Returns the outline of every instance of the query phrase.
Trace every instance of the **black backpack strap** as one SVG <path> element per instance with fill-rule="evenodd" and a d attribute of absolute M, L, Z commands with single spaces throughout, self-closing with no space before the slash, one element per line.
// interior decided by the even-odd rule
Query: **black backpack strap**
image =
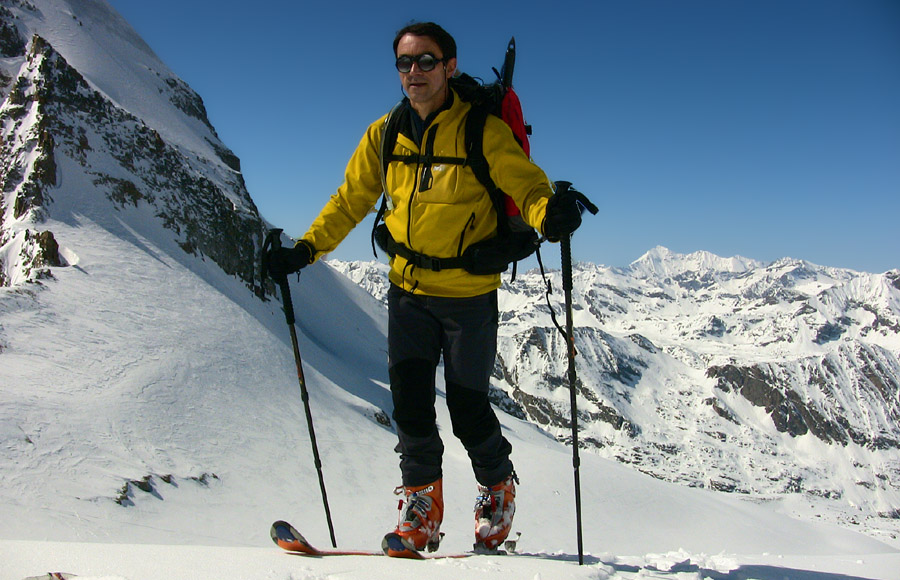
<path fill-rule="evenodd" d="M 487 117 L 490 113 L 486 107 L 473 104 L 466 119 L 465 134 L 465 143 L 467 156 L 466 165 L 470 167 L 478 180 L 486 189 L 494 206 L 497 217 L 498 233 L 503 236 L 509 233 L 509 226 L 506 214 L 504 195 L 490 176 L 489 165 L 483 151 L 483 137 Z"/>
<path fill-rule="evenodd" d="M 416 154 L 402 155 L 390 154 L 387 158 L 387 162 L 396 161 L 409 164 L 421 164 L 425 165 L 442 164 L 447 164 L 466 165 L 466 159 L 458 157 L 442 156 L 427 154 Z"/>
<path fill-rule="evenodd" d="M 381 145 L 379 153 L 379 159 L 381 166 L 381 179 L 383 191 L 380 205 L 375 218 L 371 235 L 371 241 L 373 253 L 377 259 L 375 230 L 382 221 L 388 206 L 388 195 L 386 177 L 389 164 L 393 155 L 393 149 L 399 133 L 399 123 L 401 112 L 405 105 L 405 98 L 395 105 L 387 116 L 383 127 Z"/>
<path fill-rule="evenodd" d="M 403 257 L 408 263 L 420 268 L 431 270 L 435 272 L 447 269 L 464 268 L 467 260 L 462 256 L 447 258 L 438 258 L 417 252 L 408 248 L 404 245 L 395 241 L 384 226 L 382 233 L 384 238 L 381 241 L 384 251 L 392 257 L 397 256 Z"/>
<path fill-rule="evenodd" d="M 387 194 L 386 178 L 387 170 L 393 154 L 393 150 L 396 143 L 399 132 L 400 119 L 402 111 L 406 105 L 407 99 L 404 98 L 395 105 L 387 116 L 383 128 L 381 146 L 379 154 L 379 159 L 381 163 L 382 175 L 382 187 Z"/>
<path fill-rule="evenodd" d="M 373 227 L 371 234 L 371 243 L 374 255 L 377 259 L 378 257 L 376 246 L 376 230 L 383 218 L 387 208 L 386 194 L 383 194 L 381 198 L 380 206 L 377 212 Z"/>

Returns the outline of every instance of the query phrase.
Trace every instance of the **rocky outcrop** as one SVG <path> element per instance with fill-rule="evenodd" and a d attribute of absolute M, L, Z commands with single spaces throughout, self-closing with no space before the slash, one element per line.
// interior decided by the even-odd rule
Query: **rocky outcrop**
<path fill-rule="evenodd" d="M 810 433 L 828 443 L 834 442 L 846 445 L 849 439 L 847 432 L 840 425 L 826 417 L 814 406 L 805 402 L 799 394 L 788 386 L 779 383 L 772 370 L 761 365 L 746 367 L 738 367 L 734 365 L 712 366 L 706 375 L 717 380 L 716 387 L 726 392 L 735 390 L 755 406 L 763 407 L 770 416 L 777 430 L 796 437 Z"/>
<path fill-rule="evenodd" d="M 243 281 L 249 288 L 258 286 L 257 262 L 265 227 L 245 187 L 237 158 L 223 145 L 215 144 L 216 159 L 209 159 L 166 142 L 160 133 L 127 111 L 111 103 L 41 37 L 33 37 L 23 63 L 0 111 L 0 124 L 4 138 L 0 148 L 0 182 L 3 192 L 4 229 L 0 234 L 0 247 L 9 243 L 15 234 L 11 224 L 41 224 L 52 210 L 55 197 L 87 194 L 61 187 L 59 182 L 78 183 L 74 175 L 61 175 L 60 159 L 67 158 L 66 171 L 79 171 L 94 185 L 94 194 L 104 196 L 120 212 L 149 210 L 158 224 L 174 233 L 179 245 L 186 253 L 211 259 L 227 273 Z M 172 100 L 179 109 L 209 125 L 201 99 L 180 80 L 171 78 Z M 10 283 L 10 259 L 7 251 L 5 283 Z M 17 50 L 15 39 L 7 41 L 5 50 Z"/>

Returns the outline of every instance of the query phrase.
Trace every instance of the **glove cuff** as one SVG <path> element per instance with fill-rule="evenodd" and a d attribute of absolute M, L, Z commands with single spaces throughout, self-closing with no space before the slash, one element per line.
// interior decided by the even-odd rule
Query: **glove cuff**
<path fill-rule="evenodd" d="M 299 239 L 295 244 L 295 249 L 302 245 L 306 250 L 308 254 L 308 258 L 307 265 L 314 263 L 317 251 L 313 245 L 309 242 L 303 239 Z"/>

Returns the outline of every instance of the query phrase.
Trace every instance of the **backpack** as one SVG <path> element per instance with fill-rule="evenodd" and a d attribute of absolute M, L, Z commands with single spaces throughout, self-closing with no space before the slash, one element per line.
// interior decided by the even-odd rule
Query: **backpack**
<path fill-rule="evenodd" d="M 513 200 L 500 189 L 490 177 L 489 166 L 483 152 L 483 134 L 487 116 L 494 115 L 504 120 L 510 127 L 526 155 L 530 155 L 529 137 L 532 128 L 525 124 L 520 102 L 512 87 L 512 79 L 515 57 L 515 38 L 508 43 L 505 60 L 500 72 L 494 71 L 498 79 L 491 84 L 483 84 L 468 74 L 462 73 L 450 79 L 450 85 L 462 100 L 472 104 L 465 126 L 465 140 L 466 158 L 419 155 L 398 156 L 393 154 L 399 130 L 399 113 L 406 99 L 395 105 L 385 122 L 380 155 L 384 193 L 375 221 L 372 236 L 373 252 L 376 245 L 392 257 L 398 254 L 414 265 L 437 271 L 452 268 L 462 268 L 473 274 L 484 275 L 505 272 L 512 263 L 515 278 L 515 263 L 538 251 L 540 240 L 536 231 L 525 222 Z M 497 235 L 468 247 L 459 257 L 437 258 L 418 253 L 393 240 L 386 226 L 382 221 L 389 202 L 385 177 L 390 161 L 409 163 L 423 162 L 458 164 L 469 166 L 490 197 L 497 216 Z"/>

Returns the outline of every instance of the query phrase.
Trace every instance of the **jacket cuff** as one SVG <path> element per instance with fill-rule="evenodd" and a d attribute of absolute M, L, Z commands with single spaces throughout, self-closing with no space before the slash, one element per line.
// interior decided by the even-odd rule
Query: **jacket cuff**
<path fill-rule="evenodd" d="M 308 249 L 310 258 L 308 263 L 311 264 L 315 262 L 317 257 L 317 251 L 313 245 L 309 242 L 303 239 L 299 239 L 295 244 L 295 247 L 302 245 Z"/>

